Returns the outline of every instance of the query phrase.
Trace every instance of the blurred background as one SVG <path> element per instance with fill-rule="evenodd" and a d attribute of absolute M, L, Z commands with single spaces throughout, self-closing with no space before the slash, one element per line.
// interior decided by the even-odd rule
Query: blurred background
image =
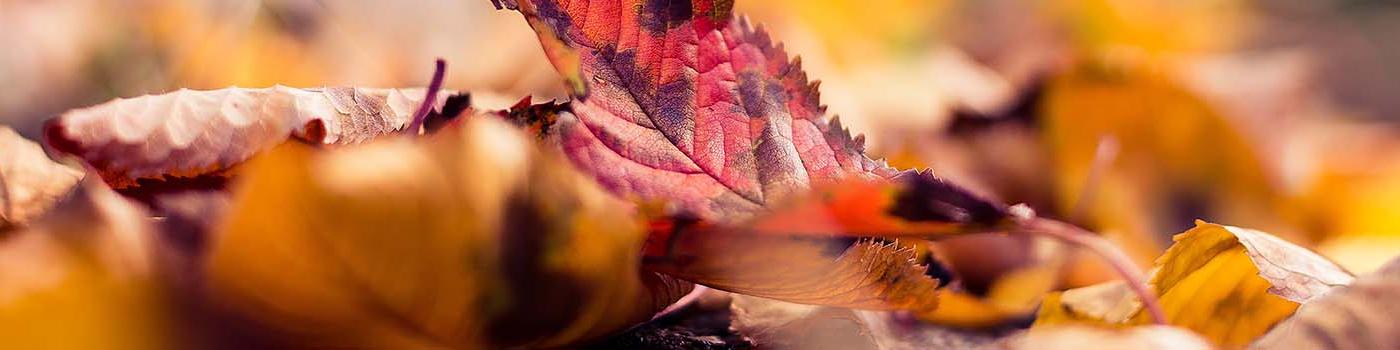
<path fill-rule="evenodd" d="M 869 152 L 903 168 L 926 167 L 984 194 L 1011 203 L 1028 203 L 1043 215 L 1068 220 L 1097 231 L 1124 245 L 1145 265 L 1196 219 L 1262 229 L 1318 249 L 1361 274 L 1400 248 L 1400 138 L 1395 137 L 1400 97 L 1400 2 L 1377 0 L 740 0 L 735 10 L 762 24 L 803 63 L 810 76 L 822 80 L 821 97 L 853 132 L 866 134 Z M 448 60 L 447 88 L 471 91 L 487 107 L 502 107 L 529 94 L 540 100 L 563 97 L 562 85 L 545 58 L 533 33 L 516 12 L 495 11 L 487 0 L 368 1 L 254 0 L 0 0 L 0 120 L 36 140 L 41 122 L 64 111 L 113 99 L 187 88 L 342 85 L 392 87 L 426 85 L 435 56 Z M 1086 271 L 1080 284 L 1104 278 L 1101 272 Z"/>

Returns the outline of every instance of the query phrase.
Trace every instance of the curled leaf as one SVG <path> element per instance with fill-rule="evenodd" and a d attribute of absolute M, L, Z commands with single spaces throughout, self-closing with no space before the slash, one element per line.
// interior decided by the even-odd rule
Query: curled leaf
<path fill-rule="evenodd" d="M 409 124 L 424 95 L 422 89 L 377 89 L 342 87 L 300 89 L 280 86 L 258 89 L 236 88 L 202 91 L 184 89 L 163 94 L 115 100 L 92 107 L 70 111 L 49 122 L 45 129 L 46 143 L 53 149 L 77 156 L 97 170 L 104 180 L 117 189 L 138 186 L 143 181 L 157 181 L 217 174 L 293 137 L 315 144 L 353 144 L 404 128 Z M 439 110 L 447 96 L 439 95 L 433 106 Z"/>
<path fill-rule="evenodd" d="M 1339 287 L 1299 307 L 1296 313 L 1250 345 L 1250 349 L 1325 349 L 1330 350 L 1353 349 L 1389 349 L 1400 348 L 1400 323 L 1395 322 L 1396 315 L 1400 315 L 1400 304 L 1394 303 L 1400 296 L 1400 259 L 1393 259 L 1374 273 L 1359 277 L 1350 285 Z"/>
<path fill-rule="evenodd" d="M 1235 227 L 1206 223 L 1198 220 L 1196 228 L 1174 238 L 1175 243 L 1159 260 L 1160 270 L 1154 275 L 1152 283 L 1159 287 L 1177 284 L 1208 264 L 1214 258 L 1227 255 L 1241 247 L 1245 256 L 1258 271 L 1257 275 L 1267 282 L 1269 293 L 1296 303 L 1304 303 L 1326 292 L 1334 287 L 1348 284 L 1355 278 L 1330 261 L 1308 250 L 1263 232 Z"/>
<path fill-rule="evenodd" d="M 689 291 L 691 285 L 639 269 L 641 230 L 628 208 L 556 158 L 536 149 L 518 130 L 490 118 L 472 118 L 422 139 L 395 138 L 321 153 L 292 143 L 251 162 L 215 242 L 207 268 L 215 301 L 263 326 L 294 335 L 293 344 L 327 346 L 499 348 L 506 346 L 556 346 L 597 338 L 641 322 Z"/>
<path fill-rule="evenodd" d="M 25 139 L 8 126 L 0 126 L 0 153 L 0 229 L 23 224 L 46 212 L 82 178 L 81 172 L 50 160 L 36 143 Z"/>
<path fill-rule="evenodd" d="M 1175 237 L 1175 244 L 1157 260 L 1157 268 L 1150 281 L 1158 295 L 1170 324 L 1192 330 L 1221 346 L 1230 347 L 1244 346 L 1293 313 L 1298 306 L 1324 294 L 1333 287 L 1351 283 L 1352 276 L 1321 256 L 1268 234 L 1258 231 L 1197 221 L 1196 227 Z M 1125 309 L 1140 308 L 1125 288 L 1107 285 L 1069 291 L 1048 297 L 1042 306 L 1041 314 L 1036 323 L 1037 327 L 1069 323 L 1132 325 L 1145 324 L 1148 320 L 1143 311 L 1129 312 Z"/>

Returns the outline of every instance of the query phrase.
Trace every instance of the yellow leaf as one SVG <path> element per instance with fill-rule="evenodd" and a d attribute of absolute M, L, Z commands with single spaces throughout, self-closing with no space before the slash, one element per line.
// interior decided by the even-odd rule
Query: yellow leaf
<path fill-rule="evenodd" d="M 1299 305 L 1319 296 L 1334 287 L 1350 283 L 1352 276 L 1329 261 L 1307 250 L 1262 232 L 1198 221 L 1196 227 L 1175 237 L 1175 244 L 1159 258 L 1151 282 L 1171 325 L 1189 329 L 1225 348 L 1244 346 L 1290 315 Z M 1132 299 L 1125 288 L 1094 286 L 1103 293 L 1084 292 L 1083 288 L 1047 297 L 1035 327 L 1072 323 L 1140 325 L 1150 322 L 1146 313 L 1140 310 L 1131 318 L 1123 319 L 1124 298 Z"/>
<path fill-rule="evenodd" d="M 1265 168 L 1254 145 L 1213 106 L 1172 78 L 1167 66 L 1155 65 L 1150 60 L 1119 62 L 1087 62 L 1049 80 L 1042 110 L 1044 117 L 1043 142 L 1051 154 L 1057 212 L 1084 216 L 1094 229 L 1144 261 L 1161 250 L 1158 233 L 1176 231 L 1189 220 L 1205 218 L 1235 222 L 1282 232 L 1279 219 L 1273 208 L 1282 202 L 1275 180 Z M 1097 148 L 1106 139 L 1117 144 L 1118 153 L 1107 167 L 1097 168 L 1100 173 L 1093 183 L 1086 182 L 1096 167 Z"/>
<path fill-rule="evenodd" d="M 982 328 L 1003 325 L 1013 321 L 1029 319 L 1041 299 L 1043 294 L 1056 286 L 1058 274 L 1058 264 L 1044 264 L 1016 268 L 1004 274 L 993 283 L 985 296 L 978 296 L 962 291 L 943 291 L 940 296 L 938 309 L 922 318 L 927 321 L 938 324 L 961 327 Z"/>
<path fill-rule="evenodd" d="M 279 148 L 249 164 L 211 254 L 207 270 L 215 300 L 266 327 L 295 335 L 304 346 L 443 347 L 559 346 L 612 333 L 646 319 L 688 291 L 690 285 L 639 270 L 641 231 L 630 210 L 553 155 L 540 151 L 516 129 L 488 117 L 473 117 L 460 128 L 448 128 L 423 141 L 389 137 L 366 145 L 320 152 L 296 144 Z"/>

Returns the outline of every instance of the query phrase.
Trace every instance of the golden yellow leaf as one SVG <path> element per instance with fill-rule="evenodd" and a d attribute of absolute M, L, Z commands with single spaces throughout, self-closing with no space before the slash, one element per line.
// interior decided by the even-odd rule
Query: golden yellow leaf
<path fill-rule="evenodd" d="M 249 164 L 229 214 L 213 246 L 207 270 L 215 300 L 266 327 L 295 335 L 302 346 L 447 347 L 555 346 L 596 338 L 645 320 L 689 290 L 690 285 L 639 270 L 642 230 L 627 208 L 553 155 L 540 151 L 516 129 L 489 117 L 473 117 L 462 126 L 445 129 L 423 141 L 389 137 L 366 145 L 317 153 L 301 145 L 281 147 Z"/>
<path fill-rule="evenodd" d="M 1029 319 L 1044 294 L 1054 288 L 1058 277 L 1058 265 L 1045 264 L 1028 266 L 1014 269 L 994 281 L 985 296 L 979 296 L 963 291 L 946 290 L 941 293 L 939 300 L 939 307 L 930 314 L 922 316 L 924 320 L 938 324 L 962 327 L 980 328 L 1004 325 L 1010 322 Z"/>
<path fill-rule="evenodd" d="M 1290 315 L 1299 305 L 1319 296 L 1336 286 L 1348 284 L 1352 276 L 1321 256 L 1263 232 L 1197 221 L 1196 227 L 1175 237 L 1176 243 L 1159 258 L 1151 281 L 1171 325 L 1189 329 L 1223 347 L 1244 346 Z M 1047 297 L 1035 326 L 1040 327 L 1071 323 L 1084 323 L 1106 325 L 1141 325 L 1149 322 L 1146 313 L 1139 310 L 1128 319 L 1126 309 L 1141 309 L 1126 289 L 1109 286 L 1094 286 L 1095 291 L 1073 290 Z"/>
<path fill-rule="evenodd" d="M 1122 62 L 1088 61 L 1048 81 L 1041 111 L 1044 119 L 1042 141 L 1050 155 L 1056 201 L 1054 211 L 1085 218 L 1091 227 L 1144 261 L 1161 251 L 1159 233 L 1180 230 L 1182 224 L 1201 218 L 1242 223 L 1291 235 L 1279 226 L 1283 223 L 1273 210 L 1282 201 L 1275 177 L 1266 171 L 1254 145 L 1215 107 L 1181 85 L 1170 73 L 1170 67 L 1147 61 L 1126 60 Z M 1100 143 L 1113 141 L 1118 151 L 1106 168 L 1095 164 Z M 1100 172 L 1091 184 L 1088 180 L 1092 170 Z"/>
<path fill-rule="evenodd" d="M 1345 239 L 1349 236 L 1374 237 L 1389 236 L 1393 239 L 1400 234 L 1400 206 L 1394 205 L 1400 198 L 1400 146 L 1393 131 L 1379 128 L 1375 125 L 1354 125 L 1343 130 L 1326 130 L 1317 132 L 1314 143 L 1319 143 L 1314 151 L 1316 168 L 1306 191 L 1296 199 L 1308 225 L 1312 226 L 1318 240 Z M 1388 255 L 1369 263 L 1374 268 L 1389 259 Z"/>

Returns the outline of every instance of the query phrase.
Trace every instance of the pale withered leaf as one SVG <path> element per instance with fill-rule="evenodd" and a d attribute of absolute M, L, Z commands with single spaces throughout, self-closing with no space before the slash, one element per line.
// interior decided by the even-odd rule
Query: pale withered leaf
<path fill-rule="evenodd" d="M 163 94 L 113 100 L 99 105 L 69 111 L 46 124 L 46 143 L 53 149 L 76 156 L 98 171 L 104 180 L 117 189 L 139 185 L 143 182 L 217 174 L 293 137 L 315 144 L 349 144 L 358 143 L 407 127 L 425 95 L 424 89 L 384 89 L 337 87 L 306 89 L 279 86 L 265 88 L 230 88 L 202 91 L 184 89 Z M 439 94 L 433 106 L 439 110 L 449 94 Z"/>
<path fill-rule="evenodd" d="M 0 126 L 0 157 L 0 230 L 17 225 L 21 225 L 39 216 L 50 209 L 60 198 L 67 194 L 82 177 L 82 173 L 75 169 L 57 163 L 49 159 L 39 145 L 24 138 L 7 126 Z"/>
<path fill-rule="evenodd" d="M 1400 322 L 1396 321 L 1400 311 L 1400 303 L 1395 303 L 1400 297 L 1400 259 L 1393 259 L 1374 273 L 1361 276 L 1349 285 L 1337 288 L 1300 306 L 1296 313 L 1250 345 L 1250 349 L 1316 349 L 1320 350 L 1365 349 L 1391 349 L 1400 348 Z"/>

